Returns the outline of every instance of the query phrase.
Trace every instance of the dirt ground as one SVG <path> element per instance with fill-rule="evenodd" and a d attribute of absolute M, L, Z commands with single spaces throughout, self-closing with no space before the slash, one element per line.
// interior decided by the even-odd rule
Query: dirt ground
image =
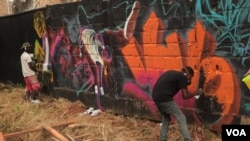
<path fill-rule="evenodd" d="M 5 141 L 68 141 L 142 141 L 159 141 L 160 123 L 158 122 L 152 121 L 145 119 L 141 119 L 119 115 L 113 113 L 101 112 L 95 116 L 91 116 L 90 114 L 84 115 L 83 113 L 89 108 L 79 101 L 71 102 L 62 98 L 56 99 L 50 96 L 42 95 L 42 102 L 38 104 L 28 102 L 23 99 L 24 93 L 24 88 L 20 86 L 16 86 L 0 83 L 0 132 L 4 137 Z M 196 125 L 188 125 L 194 141 L 221 141 L 220 135 L 213 132 L 203 127 L 199 127 Z M 179 131 L 176 123 L 172 123 L 169 128 L 168 137 L 169 141 L 181 141 L 183 140 Z"/>

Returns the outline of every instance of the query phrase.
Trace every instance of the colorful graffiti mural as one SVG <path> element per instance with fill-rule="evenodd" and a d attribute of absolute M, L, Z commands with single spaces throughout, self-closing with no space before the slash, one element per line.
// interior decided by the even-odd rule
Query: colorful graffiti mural
<path fill-rule="evenodd" d="M 93 0 L 91 4 L 86 5 L 85 1 L 59 5 L 47 6 L 45 12 L 37 11 L 33 13 L 33 29 L 38 36 L 33 40 L 35 44 L 35 57 L 40 64 L 39 69 L 45 84 L 50 86 L 69 89 L 75 91 L 75 96 L 79 98 L 87 93 L 94 93 L 96 107 L 105 110 L 109 103 L 115 100 L 133 100 L 144 103 L 152 119 L 159 119 L 160 115 L 151 97 L 152 89 L 156 81 L 164 71 L 171 69 L 180 70 L 183 66 L 189 65 L 196 71 L 189 89 L 195 91 L 202 86 L 205 93 L 198 99 L 183 100 L 180 94 L 176 95 L 175 99 L 186 115 L 191 117 L 197 124 L 207 124 L 219 131 L 222 124 L 238 123 L 241 115 L 250 116 L 250 92 L 248 88 L 241 80 L 250 67 L 249 46 L 250 32 L 248 9 L 250 2 L 246 1 L 220 0 L 195 0 L 191 1 L 173 0 L 147 0 L 129 1 L 119 0 L 100 2 Z M 111 99 L 108 103 L 106 99 Z"/>
<path fill-rule="evenodd" d="M 223 41 L 228 38 L 234 41 L 235 37 L 228 35 L 219 36 L 218 31 L 214 36 L 204 25 L 211 24 L 218 21 L 215 20 L 206 22 L 208 14 L 202 14 L 203 5 L 200 1 L 196 1 L 195 8 L 195 12 L 200 17 L 192 21 L 192 11 L 188 10 L 187 5 L 180 7 L 181 1 L 177 1 L 167 4 L 161 0 L 161 10 L 155 10 L 149 9 L 144 14 L 139 2 L 129 6 L 133 6 L 130 14 L 127 18 L 123 28 L 116 27 L 118 30 L 103 29 L 97 32 L 92 25 L 91 21 L 97 14 L 90 16 L 86 9 L 82 5 L 78 5 L 78 12 L 68 17 L 62 17 L 63 24 L 56 30 L 50 28 L 48 32 L 50 39 L 50 52 L 58 86 L 64 86 L 69 87 L 78 91 L 92 91 L 96 94 L 98 107 L 102 109 L 106 106 L 101 104 L 101 96 L 108 87 L 104 87 L 103 83 L 109 83 L 108 81 L 104 81 L 105 77 L 113 78 L 117 82 L 114 69 L 120 69 L 111 64 L 115 62 L 119 63 L 121 67 L 127 67 L 120 70 L 130 73 L 122 74 L 120 88 L 120 94 L 134 98 L 145 103 L 153 116 L 158 117 L 158 112 L 151 98 L 152 88 L 155 82 L 162 73 L 169 69 L 174 69 L 179 70 L 186 65 L 192 66 L 196 71 L 190 90 L 194 91 L 198 88 L 201 77 L 205 78 L 204 95 L 198 100 L 193 99 L 185 101 L 177 94 L 176 100 L 180 106 L 190 108 L 193 112 L 192 116 L 199 123 L 204 122 L 210 124 L 219 129 L 221 124 L 232 123 L 235 119 L 235 114 L 239 114 L 241 97 L 240 94 L 240 85 L 233 67 L 227 59 L 222 55 L 214 56 L 221 52 Z M 190 16 L 189 28 L 184 31 L 173 30 L 167 31 L 173 25 L 167 25 L 175 18 L 181 20 L 179 16 Z M 133 33 L 138 23 L 142 31 L 139 34 Z M 173 14 L 174 16 L 168 19 L 163 19 L 158 15 L 165 15 Z M 139 16 L 146 16 L 141 23 L 136 20 L 141 20 Z M 236 55 L 239 50 L 233 49 L 232 55 Z M 111 9 L 105 9 L 98 14 L 102 14 Z M 151 6 L 155 6 L 157 2 L 152 0 Z M 221 26 L 215 26 L 219 32 Z M 235 49 L 235 41 L 231 47 Z M 111 43 L 106 39 L 111 37 Z M 110 8 L 116 9 L 119 5 Z M 104 68 L 106 68 L 106 72 L 104 76 Z M 185 26 L 182 22 L 180 26 Z M 118 61 L 115 57 L 120 57 Z M 228 23 L 224 21 L 229 28 Z M 121 56 L 117 55 L 118 51 Z M 208 9 L 212 10 L 208 5 Z M 216 13 L 212 16 L 216 17 Z"/>

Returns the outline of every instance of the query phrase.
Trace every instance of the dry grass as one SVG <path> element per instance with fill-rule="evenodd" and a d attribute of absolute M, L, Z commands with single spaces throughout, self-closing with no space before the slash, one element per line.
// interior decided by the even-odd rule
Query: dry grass
<path fill-rule="evenodd" d="M 57 131 L 62 135 L 72 141 L 155 141 L 159 140 L 160 124 L 149 120 L 123 116 L 121 115 L 115 115 L 111 113 L 102 112 L 98 115 L 93 117 L 89 115 L 80 116 L 86 109 L 85 105 L 78 101 L 73 103 L 63 98 L 55 99 L 48 96 L 42 96 L 43 102 L 39 104 L 29 103 L 23 99 L 24 93 L 24 89 L 21 87 L 11 86 L 0 83 L 0 130 L 4 135 L 6 141 L 56 141 L 58 140 L 43 128 L 44 125 L 48 125 Z M 203 127 L 198 127 L 195 125 L 188 125 L 195 141 L 221 141 L 220 137 L 207 129 Z M 169 141 L 182 141 L 181 135 L 176 124 L 171 124 L 168 136 Z"/>

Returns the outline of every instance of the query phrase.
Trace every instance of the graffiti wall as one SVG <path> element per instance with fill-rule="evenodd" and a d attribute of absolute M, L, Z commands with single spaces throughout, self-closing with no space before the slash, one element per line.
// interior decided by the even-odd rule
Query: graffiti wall
<path fill-rule="evenodd" d="M 203 95 L 198 99 L 192 98 L 184 101 L 180 93 L 176 94 L 175 99 L 190 121 L 200 124 L 208 124 L 216 130 L 220 130 L 222 124 L 241 123 L 241 116 L 250 116 L 250 98 L 249 79 L 243 82 L 242 79 L 248 74 L 250 67 L 249 45 L 250 39 L 249 9 L 250 1 L 218 0 L 195 0 L 191 1 L 173 0 L 141 0 L 137 1 L 125 0 L 114 0 L 106 1 L 92 0 L 66 4 L 48 6 L 44 9 L 37 10 L 27 14 L 22 14 L 1 19 L 1 26 L 11 26 L 10 22 L 21 21 L 26 24 L 17 24 L 20 26 L 1 30 L 0 34 L 2 66 L 10 69 L 19 66 L 18 52 L 22 42 L 28 40 L 34 44 L 35 48 L 34 53 L 39 67 L 41 79 L 50 90 L 54 96 L 68 98 L 72 100 L 81 100 L 86 105 L 117 113 L 153 119 L 160 120 L 160 115 L 152 99 L 152 90 L 157 79 L 166 71 L 171 69 L 178 70 L 187 65 L 193 67 L 195 74 L 188 89 L 193 92 L 199 88 L 203 86 Z M 16 57 L 10 59 L 10 65 L 3 61 L 7 54 L 11 54 Z M 9 73 L 5 72 L 0 78 L 13 80 Z"/>

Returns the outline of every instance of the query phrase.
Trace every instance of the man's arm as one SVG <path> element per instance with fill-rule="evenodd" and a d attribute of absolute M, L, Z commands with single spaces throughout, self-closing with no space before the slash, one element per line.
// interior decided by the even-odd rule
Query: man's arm
<path fill-rule="evenodd" d="M 33 61 L 29 62 L 28 64 L 31 70 L 32 69 L 33 71 L 37 71 L 36 68 L 36 63 Z"/>
<path fill-rule="evenodd" d="M 196 92 L 192 93 L 191 93 L 186 89 L 181 89 L 183 99 L 188 99 L 194 97 L 196 95 L 201 95 L 202 93 L 202 88 L 199 88 Z"/>

